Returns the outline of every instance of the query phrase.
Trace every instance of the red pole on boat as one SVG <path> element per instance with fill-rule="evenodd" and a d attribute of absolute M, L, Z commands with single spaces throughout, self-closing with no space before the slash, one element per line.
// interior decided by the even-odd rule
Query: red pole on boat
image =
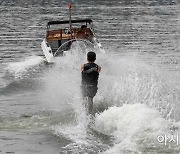
<path fill-rule="evenodd" d="M 70 27 L 71 39 L 73 38 L 72 33 L 72 28 L 71 15 L 72 4 L 70 3 L 68 4 L 69 12 L 69 21 Z"/>

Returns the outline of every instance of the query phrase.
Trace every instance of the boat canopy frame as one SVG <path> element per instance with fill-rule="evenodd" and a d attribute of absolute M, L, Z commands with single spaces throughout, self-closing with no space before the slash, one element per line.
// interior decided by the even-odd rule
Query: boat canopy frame
<path fill-rule="evenodd" d="M 65 20 L 61 21 L 49 21 L 47 24 L 47 29 L 50 29 L 50 25 L 64 24 L 69 24 L 70 21 L 68 20 Z M 81 23 L 85 22 L 87 25 L 87 23 L 90 24 L 94 22 L 90 19 L 81 19 L 79 20 L 71 20 L 71 23 Z"/>

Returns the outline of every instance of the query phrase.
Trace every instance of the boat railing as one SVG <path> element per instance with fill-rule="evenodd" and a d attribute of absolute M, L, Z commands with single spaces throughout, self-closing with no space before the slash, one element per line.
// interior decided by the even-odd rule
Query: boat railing
<path fill-rule="evenodd" d="M 48 40 L 62 40 L 75 39 L 77 36 L 78 31 L 80 31 L 80 28 L 73 28 L 72 31 L 72 35 L 69 28 L 66 28 L 64 29 L 55 30 L 47 31 L 46 38 Z M 87 28 L 87 32 L 90 36 L 92 35 L 93 37 L 93 33 L 91 29 L 89 28 Z"/>

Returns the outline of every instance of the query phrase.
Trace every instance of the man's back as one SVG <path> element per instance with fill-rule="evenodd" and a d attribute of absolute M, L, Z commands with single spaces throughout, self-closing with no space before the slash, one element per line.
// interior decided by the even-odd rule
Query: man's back
<path fill-rule="evenodd" d="M 98 83 L 99 73 L 101 69 L 101 67 L 94 63 L 96 59 L 96 54 L 93 52 L 88 52 L 87 57 L 87 61 L 89 62 L 81 66 L 82 78 L 82 87 L 81 85 L 82 90 L 82 94 L 83 98 L 87 98 L 88 100 L 88 105 L 89 113 L 91 113 L 93 109 L 93 98 L 96 94 L 98 89 L 97 85 Z"/>
<path fill-rule="evenodd" d="M 97 86 L 98 82 L 99 73 L 98 70 L 98 65 L 94 63 L 86 63 L 88 64 L 84 64 L 84 68 L 82 72 L 82 84 L 84 84 L 88 86 L 88 85 L 92 85 Z"/>

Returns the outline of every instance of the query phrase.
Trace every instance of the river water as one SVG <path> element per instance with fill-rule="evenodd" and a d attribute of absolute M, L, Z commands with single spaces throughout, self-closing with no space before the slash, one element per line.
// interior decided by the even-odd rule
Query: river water
<path fill-rule="evenodd" d="M 47 65 L 44 61 L 43 54 L 40 45 L 45 36 L 46 28 L 46 23 L 51 20 L 59 20 L 68 19 L 67 1 L 49 0 L 32 1 L 10 0 L 0 0 L 0 100 L 0 153 L 34 154 L 83 153 L 98 153 L 113 154 L 136 153 L 180 153 L 180 147 L 180 45 L 180 2 L 177 0 L 102 0 L 90 0 L 87 2 L 80 0 L 73 0 L 72 19 L 83 18 L 92 18 L 94 22 L 94 28 L 96 35 L 106 52 L 105 54 L 97 51 L 97 63 L 103 67 L 99 79 L 99 89 L 97 94 L 94 99 L 94 111 L 95 115 L 94 122 L 86 115 L 82 103 L 80 88 L 80 65 L 85 62 L 85 58 L 80 49 L 76 48 L 72 49 L 72 54 L 58 58 L 54 65 Z"/>

